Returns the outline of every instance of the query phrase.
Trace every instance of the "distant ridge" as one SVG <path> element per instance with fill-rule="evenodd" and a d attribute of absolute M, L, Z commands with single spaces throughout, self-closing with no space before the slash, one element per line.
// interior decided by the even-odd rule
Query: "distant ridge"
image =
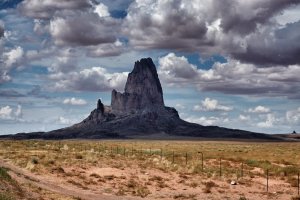
<path fill-rule="evenodd" d="M 128 76 L 124 93 L 120 93 L 115 90 L 112 91 L 111 106 L 104 106 L 99 98 L 96 109 L 94 109 L 86 119 L 79 123 L 69 127 L 48 132 L 20 133 L 15 135 L 5 136 L 0 136 L 0 138 L 31 139 L 68 139 L 83 138 L 90 139 L 113 138 L 141 138 L 148 139 L 155 138 L 157 139 L 162 138 L 166 139 L 179 138 L 207 138 L 247 139 L 270 140 L 280 140 L 280 138 L 271 135 L 240 130 L 224 128 L 215 126 L 203 126 L 198 124 L 186 122 L 180 118 L 175 108 L 165 106 L 163 96 L 163 91 L 158 76 L 156 68 L 151 58 L 144 58 L 139 61 L 135 62 L 134 68 Z"/>

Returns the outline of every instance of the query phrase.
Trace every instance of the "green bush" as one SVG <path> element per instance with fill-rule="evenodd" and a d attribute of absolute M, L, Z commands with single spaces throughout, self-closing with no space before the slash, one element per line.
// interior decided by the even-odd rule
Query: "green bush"
<path fill-rule="evenodd" d="M 11 179 L 10 175 L 7 173 L 7 169 L 0 167 L 0 179 L 5 180 L 6 180 L 10 181 Z"/>

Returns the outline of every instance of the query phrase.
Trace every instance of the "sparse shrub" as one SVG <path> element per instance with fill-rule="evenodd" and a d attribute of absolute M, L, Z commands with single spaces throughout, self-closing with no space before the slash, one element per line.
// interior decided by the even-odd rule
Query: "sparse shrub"
<path fill-rule="evenodd" d="M 194 166 L 193 171 L 192 173 L 197 174 L 202 172 L 202 164 L 198 164 Z"/>
<path fill-rule="evenodd" d="M 117 196 L 124 196 L 126 194 L 124 188 L 119 188 L 119 189 L 116 193 Z"/>
<path fill-rule="evenodd" d="M 0 167 L 0 179 L 9 181 L 12 180 L 10 176 L 7 172 L 7 169 Z"/>
<path fill-rule="evenodd" d="M 287 166 L 282 169 L 281 170 L 284 174 L 284 176 L 292 175 L 293 174 L 297 174 L 299 171 L 297 167 L 295 166 Z"/>
<path fill-rule="evenodd" d="M 77 159 L 83 159 L 83 156 L 80 154 L 76 154 L 75 157 Z"/>
<path fill-rule="evenodd" d="M 290 199 L 292 200 L 300 200 L 300 196 L 295 196 Z"/>
<path fill-rule="evenodd" d="M 150 193 L 149 189 L 147 187 L 141 186 L 143 187 L 138 187 L 137 192 L 136 190 L 136 195 L 142 197 L 143 198 L 149 195 Z"/>
<path fill-rule="evenodd" d="M 211 189 L 214 187 L 217 187 L 218 185 L 212 181 L 209 181 L 204 183 L 205 187 L 203 190 L 204 193 L 211 193 Z"/>
<path fill-rule="evenodd" d="M 14 198 L 8 194 L 4 193 L 0 193 L 0 200 L 14 200 Z"/>
<path fill-rule="evenodd" d="M 288 178 L 287 182 L 293 187 L 298 187 L 298 182 L 297 178 L 293 177 L 288 177 Z"/>
<path fill-rule="evenodd" d="M 101 176 L 95 173 L 93 173 L 90 175 L 91 177 L 100 178 Z"/>
<path fill-rule="evenodd" d="M 37 158 L 32 158 L 31 161 L 31 163 L 36 165 L 36 164 L 40 163 L 39 162 Z"/>
<path fill-rule="evenodd" d="M 154 175 L 156 176 L 154 176 L 150 178 L 149 177 L 149 181 L 161 181 L 164 179 L 162 177 L 158 176 Z"/>
<path fill-rule="evenodd" d="M 192 182 L 190 185 L 190 187 L 195 188 L 199 185 L 198 184 L 197 182 Z"/>
<path fill-rule="evenodd" d="M 104 179 L 109 180 L 114 180 L 112 179 L 117 178 L 113 175 L 106 175 L 105 174 Z"/>
<path fill-rule="evenodd" d="M 135 188 L 139 185 L 138 184 L 134 179 L 130 179 L 127 184 L 126 186 L 129 188 Z"/>
<path fill-rule="evenodd" d="M 248 199 L 244 196 L 242 196 L 238 199 L 241 200 L 246 200 Z"/>

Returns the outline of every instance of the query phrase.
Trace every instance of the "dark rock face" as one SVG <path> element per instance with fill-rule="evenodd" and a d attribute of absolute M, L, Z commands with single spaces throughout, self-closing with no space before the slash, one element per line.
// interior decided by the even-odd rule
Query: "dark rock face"
<path fill-rule="evenodd" d="M 155 66 L 151 58 L 147 58 L 139 60 L 135 63 L 133 71 L 129 73 L 127 81 L 125 87 L 125 92 L 121 93 L 114 90 L 112 92 L 111 106 L 113 111 L 124 112 L 128 112 L 130 111 L 143 109 L 149 107 L 164 107 L 163 93 L 162 89 Z"/>
<path fill-rule="evenodd" d="M 38 138 L 51 139 L 89 138 L 134 138 L 142 136 L 151 138 L 151 135 L 162 135 L 168 138 L 177 136 L 190 137 L 221 138 L 236 138 L 265 139 L 277 139 L 272 136 L 264 134 L 250 132 L 246 131 L 222 128 L 215 126 L 203 126 L 181 120 L 176 109 L 164 106 L 163 93 L 162 89 L 155 66 L 151 58 L 145 58 L 135 63 L 133 71 L 128 76 L 124 93 L 120 93 L 115 90 L 112 91 L 111 106 L 105 106 L 99 98 L 96 107 L 86 119 L 79 123 L 67 128 L 52 131 L 45 133 L 18 134 L 14 137 L 21 140 L 21 138 L 28 139 Z"/>

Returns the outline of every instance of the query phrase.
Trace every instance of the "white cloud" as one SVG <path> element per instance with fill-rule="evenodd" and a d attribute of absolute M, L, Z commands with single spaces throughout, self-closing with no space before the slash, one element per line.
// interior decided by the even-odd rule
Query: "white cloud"
<path fill-rule="evenodd" d="M 9 106 L 3 106 L 5 107 L 0 107 L 0 119 L 11 119 L 12 117 L 13 111 L 11 107 Z"/>
<path fill-rule="evenodd" d="M 250 121 L 251 119 L 251 117 L 247 115 L 248 116 L 240 114 L 239 116 L 239 120 L 242 121 Z"/>
<path fill-rule="evenodd" d="M 229 119 L 227 118 L 212 117 L 208 117 L 202 116 L 203 117 L 189 116 L 191 117 L 186 117 L 185 120 L 189 122 L 195 123 L 206 126 L 217 125 L 223 125 L 229 122 Z"/>
<path fill-rule="evenodd" d="M 260 106 L 258 106 L 254 108 L 250 108 L 249 107 L 248 112 L 253 113 L 268 113 L 272 110 L 270 108 L 262 106 L 258 105 Z"/>
<path fill-rule="evenodd" d="M 19 104 L 14 112 L 14 109 L 10 106 L 8 106 L 0 107 L 0 119 L 5 120 L 21 120 L 22 116 L 22 106 L 20 105 Z"/>
<path fill-rule="evenodd" d="M 172 86 L 178 87 L 188 85 L 192 85 L 203 91 L 215 91 L 227 94 L 249 95 L 260 96 L 268 96 L 287 97 L 291 99 L 300 99 L 300 84 L 299 86 L 300 77 L 297 75 L 300 74 L 300 65 L 278 66 L 264 68 L 260 68 L 253 64 L 242 63 L 237 60 L 228 59 L 228 63 L 215 63 L 209 70 L 197 69 L 195 65 L 189 63 L 186 58 L 177 56 L 173 52 L 163 57 L 159 58 L 159 68 L 158 73 L 163 83 Z"/>
<path fill-rule="evenodd" d="M 299 38 L 299 25 L 290 23 L 283 27 L 280 27 L 273 17 L 295 5 L 300 4 L 295 0 L 272 0 L 256 1 L 234 0 L 221 1 L 217 0 L 167 0 L 140 0 L 132 3 L 127 10 L 128 13 L 123 24 L 123 32 L 130 38 L 129 42 L 134 46 L 138 48 L 155 49 L 172 49 L 178 51 L 194 51 L 201 52 L 202 55 L 212 55 L 218 53 L 251 63 L 264 64 L 279 64 L 283 65 L 300 63 L 300 61 L 297 57 L 299 50 L 299 45 L 293 42 Z"/>
<path fill-rule="evenodd" d="M 175 108 L 179 109 L 180 110 L 186 109 L 185 108 L 185 106 L 181 104 L 177 103 L 175 106 Z"/>
<path fill-rule="evenodd" d="M 67 91 L 71 90 L 76 91 L 108 91 L 114 89 L 123 90 L 128 76 L 128 72 L 118 73 L 109 73 L 105 68 L 99 67 L 94 67 L 90 68 L 87 68 L 77 72 L 62 73 L 60 72 L 49 75 L 49 77 L 53 82 L 54 85 L 48 89 L 53 89 L 61 91 Z"/>
<path fill-rule="evenodd" d="M 196 111 L 231 111 L 233 108 L 226 106 L 222 105 L 221 106 L 217 100 L 208 98 L 204 98 L 206 99 L 201 102 L 201 105 L 195 105 L 193 110 Z"/>
<path fill-rule="evenodd" d="M 23 15 L 34 18 L 35 19 L 48 19 L 52 17 L 55 13 L 59 11 L 70 10 L 83 10 L 83 9 L 91 7 L 92 5 L 90 0 L 69 0 L 65 1 L 59 0 L 42 0 L 44 1 L 36 0 L 24 0 L 18 5 L 18 9 L 20 10 Z"/>
<path fill-rule="evenodd" d="M 69 125 L 73 124 L 73 121 L 64 117 L 60 116 L 57 121 L 58 121 L 59 124 L 65 125 Z"/>
<path fill-rule="evenodd" d="M 22 57 L 23 59 L 24 52 L 22 47 L 19 46 L 17 47 L 16 48 L 4 53 L 3 55 L 4 63 L 7 69 L 8 68 L 9 68 L 21 61 Z"/>
<path fill-rule="evenodd" d="M 120 21 L 116 19 L 109 17 L 101 18 L 95 13 L 78 13 L 74 12 L 72 16 L 62 16 L 51 19 L 49 31 L 56 45 L 63 46 L 90 46 L 102 44 L 107 44 L 116 42 L 117 38 L 116 37 L 118 30 L 120 26 Z"/>
<path fill-rule="evenodd" d="M 106 17 L 110 16 L 110 14 L 107 6 L 101 3 L 97 5 L 96 4 L 94 11 L 96 13 L 100 16 L 98 17 Z"/>
<path fill-rule="evenodd" d="M 23 113 L 22 111 L 22 107 L 23 106 L 19 105 L 18 104 L 17 109 L 15 112 L 15 116 L 18 118 L 22 117 Z"/>
<path fill-rule="evenodd" d="M 276 119 L 274 114 L 269 113 L 269 114 L 266 115 L 266 120 L 262 122 L 257 123 L 257 126 L 261 128 L 272 128 L 274 126 L 274 122 L 275 122 L 278 120 Z"/>
<path fill-rule="evenodd" d="M 291 110 L 286 112 L 286 119 L 288 123 L 292 124 L 296 124 L 300 125 L 300 107 L 297 108 L 299 109 Z"/>
<path fill-rule="evenodd" d="M 85 105 L 88 103 L 83 99 L 79 99 L 72 97 L 73 98 L 68 98 L 64 99 L 63 104 L 74 105 Z"/>

